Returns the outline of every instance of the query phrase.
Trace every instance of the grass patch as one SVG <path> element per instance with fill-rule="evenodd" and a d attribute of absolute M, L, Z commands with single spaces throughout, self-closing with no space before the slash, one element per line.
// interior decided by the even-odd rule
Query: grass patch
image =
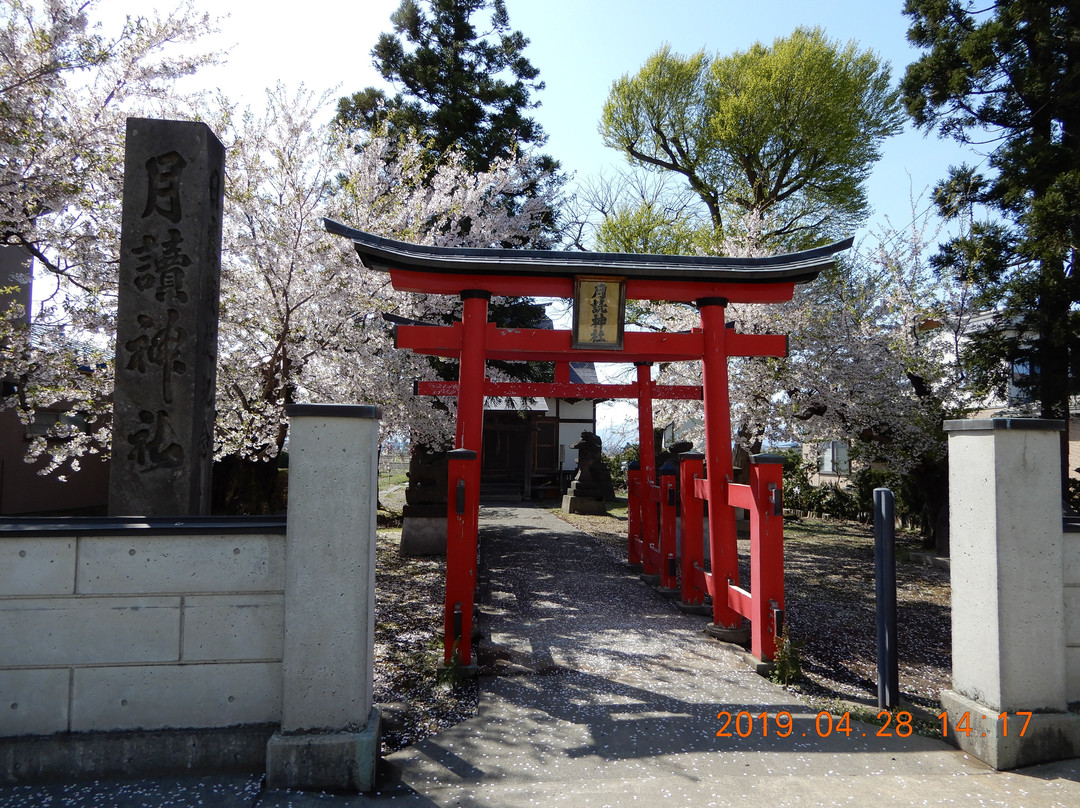
<path fill-rule="evenodd" d="M 878 727 L 882 737 L 896 736 L 905 737 L 912 735 L 941 739 L 941 721 L 929 712 L 918 707 L 907 705 L 888 710 L 863 703 L 835 698 L 807 698 L 807 702 L 810 707 L 818 712 L 826 712 L 833 716 L 840 717 L 846 713 L 851 720 Z"/>

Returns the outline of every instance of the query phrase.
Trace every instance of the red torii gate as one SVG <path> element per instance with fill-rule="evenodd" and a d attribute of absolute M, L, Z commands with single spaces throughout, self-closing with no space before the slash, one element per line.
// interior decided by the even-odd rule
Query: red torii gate
<path fill-rule="evenodd" d="M 779 466 L 755 466 L 749 486 L 733 483 L 727 359 L 731 356 L 786 356 L 786 335 L 739 334 L 724 323 L 727 303 L 775 303 L 792 299 L 795 284 L 813 280 L 852 239 L 805 252 L 764 258 L 729 258 L 496 249 L 426 247 L 389 240 L 325 219 L 327 231 L 350 238 L 365 266 L 389 273 L 395 290 L 459 296 L 463 300 L 463 321 L 448 326 L 398 325 L 395 344 L 419 353 L 459 359 L 458 382 L 419 382 L 418 394 L 457 394 L 458 404 L 455 450 L 450 451 L 444 661 L 471 665 L 471 633 L 476 573 L 483 402 L 485 396 L 636 397 L 640 401 L 640 500 L 659 503 L 651 428 L 652 398 L 704 398 L 707 477 L 703 478 L 700 460 L 684 465 L 684 554 L 682 589 L 684 601 L 700 603 L 705 591 L 713 597 L 713 629 L 738 630 L 744 616 L 751 620 L 753 653 L 764 660 L 773 656 L 783 605 L 781 482 Z M 575 330 L 500 328 L 487 320 L 490 296 L 575 298 Z M 687 333 L 622 332 L 622 307 L 625 298 L 697 304 L 702 326 Z M 569 361 L 637 363 L 638 379 L 635 385 L 578 385 L 569 382 Z M 487 359 L 556 362 L 555 383 L 493 382 L 485 377 Z M 647 369 L 653 362 L 692 361 L 703 362 L 703 388 L 654 385 Z M 751 591 L 740 588 L 734 508 L 751 509 Z M 645 530 L 645 547 L 658 533 L 653 506 L 630 515 L 629 560 L 644 546 L 633 530 Z M 702 569 L 701 501 L 709 502 L 711 573 Z M 613 308 L 611 290 L 618 290 L 618 311 Z M 615 332 L 609 319 L 619 316 Z"/>

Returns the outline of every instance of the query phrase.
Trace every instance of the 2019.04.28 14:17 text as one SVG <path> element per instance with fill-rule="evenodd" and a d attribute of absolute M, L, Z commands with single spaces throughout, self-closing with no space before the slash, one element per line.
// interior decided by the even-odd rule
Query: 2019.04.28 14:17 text
<path fill-rule="evenodd" d="M 767 711 L 756 714 L 745 711 L 736 712 L 722 711 L 716 715 L 722 726 L 716 733 L 716 737 L 748 737 L 756 732 L 763 738 L 772 734 L 778 737 L 785 738 L 800 734 L 796 731 L 794 719 L 789 711 L 781 711 L 770 716 Z M 823 710 L 817 714 L 811 726 L 801 732 L 801 737 L 815 736 L 825 738 L 837 734 L 866 737 L 868 732 L 856 730 L 851 725 L 850 712 L 845 712 L 837 716 Z M 912 714 L 906 711 L 899 711 L 895 715 L 883 709 L 877 715 L 878 720 L 885 723 L 870 735 L 877 737 L 909 737 L 913 733 Z"/>

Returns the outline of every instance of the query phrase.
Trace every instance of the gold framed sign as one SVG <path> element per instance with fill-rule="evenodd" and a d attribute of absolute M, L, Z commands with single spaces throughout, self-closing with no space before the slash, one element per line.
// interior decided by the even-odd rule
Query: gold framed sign
<path fill-rule="evenodd" d="M 575 277 L 574 309 L 572 339 L 572 349 L 623 350 L 625 312 L 625 279 L 583 277 Z"/>

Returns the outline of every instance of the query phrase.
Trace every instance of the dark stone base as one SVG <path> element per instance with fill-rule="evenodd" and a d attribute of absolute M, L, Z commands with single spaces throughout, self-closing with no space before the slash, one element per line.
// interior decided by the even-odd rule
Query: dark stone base
<path fill-rule="evenodd" d="M 48 736 L 28 736 L 0 739 L 0 784 L 16 785 L 101 779 L 213 774 L 257 774 L 265 771 L 267 741 L 279 728 L 275 725 L 250 725 L 222 729 L 65 733 Z"/>
<path fill-rule="evenodd" d="M 682 591 L 678 588 L 667 588 L 660 586 L 655 589 L 662 596 L 672 599 L 680 597 Z"/>
<path fill-rule="evenodd" d="M 704 632 L 709 636 L 722 641 L 741 645 L 750 642 L 750 628 L 746 626 L 742 626 L 737 628 L 730 628 L 719 626 L 714 623 L 709 623 L 704 627 Z"/>
<path fill-rule="evenodd" d="M 606 501 L 601 497 L 572 496 L 568 494 L 563 496 L 562 506 L 562 510 L 567 513 L 573 514 L 594 515 L 603 515 L 607 514 Z"/>
<path fill-rule="evenodd" d="M 403 518 L 409 518 L 413 517 L 422 518 L 441 518 L 445 519 L 447 515 L 447 504 L 444 500 L 440 502 L 427 502 L 419 504 L 405 504 L 402 509 L 402 514 Z"/>
<path fill-rule="evenodd" d="M 640 580 L 652 587 L 658 587 L 660 582 L 660 574 L 643 574 L 645 573 L 639 575 Z"/>
<path fill-rule="evenodd" d="M 684 613 L 696 615 L 712 615 L 712 607 L 705 604 L 691 604 L 680 601 L 675 604 L 678 609 Z"/>
<path fill-rule="evenodd" d="M 320 734 L 274 734 L 265 748 L 266 760 L 267 788 L 284 789 L 307 791 L 366 792 L 374 789 L 381 744 L 380 715 L 377 708 L 373 708 L 363 731 Z"/>
<path fill-rule="evenodd" d="M 446 555 L 447 537 L 447 518 L 444 514 L 436 517 L 428 517 L 406 516 L 403 520 L 399 552 L 404 556 Z"/>

